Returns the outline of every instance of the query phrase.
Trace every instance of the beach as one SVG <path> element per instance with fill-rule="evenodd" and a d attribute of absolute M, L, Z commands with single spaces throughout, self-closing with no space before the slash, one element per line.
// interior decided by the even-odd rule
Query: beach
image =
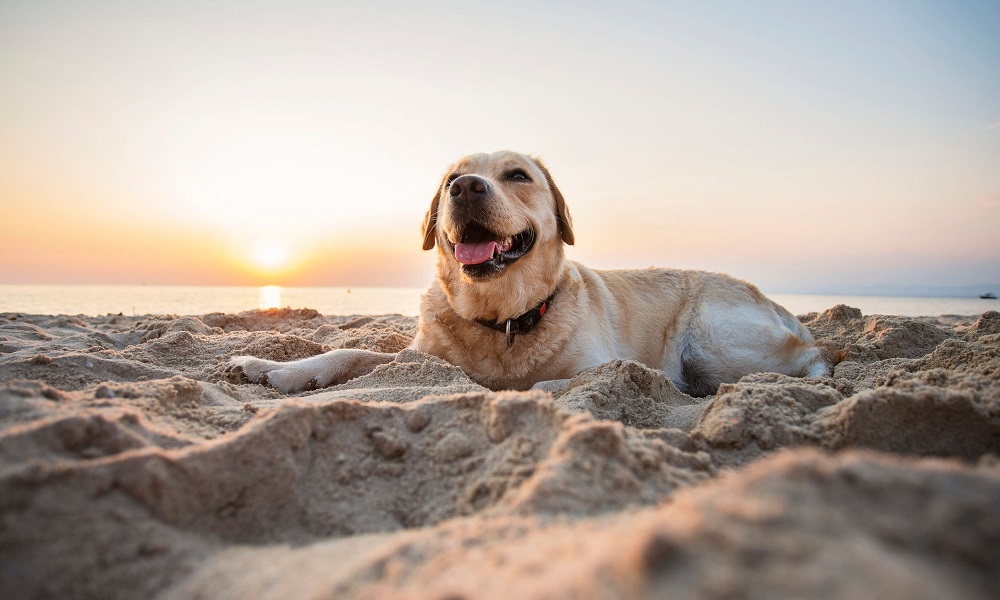
<path fill-rule="evenodd" d="M 823 347 L 847 354 L 829 377 L 802 380 L 774 374 L 752 374 L 706 398 L 687 397 L 658 371 L 620 359 L 580 374 L 560 393 L 488 391 L 439 358 L 407 350 L 418 320 L 408 316 L 332 316 L 308 309 L 268 309 L 229 314 L 64 316 L 0 313 L 0 595 L 9 598 L 785 598 L 995 598 L 1000 596 L 1000 312 L 934 318 L 873 315 L 840 305 L 799 316 Z M 339 347 L 399 353 L 395 361 L 342 385 L 290 396 L 247 381 L 225 367 L 228 357 L 247 354 L 280 361 L 303 358 Z"/>

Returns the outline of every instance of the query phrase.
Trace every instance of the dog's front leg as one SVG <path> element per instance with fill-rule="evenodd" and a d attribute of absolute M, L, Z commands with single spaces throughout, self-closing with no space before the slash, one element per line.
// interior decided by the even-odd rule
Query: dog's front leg
<path fill-rule="evenodd" d="M 292 393 L 326 387 L 353 379 L 371 372 L 376 366 L 390 362 L 395 359 L 396 354 L 356 349 L 339 349 L 322 354 L 290 362 L 278 362 L 250 356 L 240 356 L 230 359 L 230 371 L 242 371 L 244 376 L 252 382 L 271 386 L 284 393 Z"/>

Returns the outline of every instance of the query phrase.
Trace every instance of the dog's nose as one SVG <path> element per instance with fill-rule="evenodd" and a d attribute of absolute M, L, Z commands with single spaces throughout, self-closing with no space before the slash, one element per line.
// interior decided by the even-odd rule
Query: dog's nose
<path fill-rule="evenodd" d="M 449 192 L 453 199 L 471 201 L 484 199 L 490 190 L 488 182 L 481 177 L 474 175 L 463 175 L 452 181 L 449 190 Z"/>

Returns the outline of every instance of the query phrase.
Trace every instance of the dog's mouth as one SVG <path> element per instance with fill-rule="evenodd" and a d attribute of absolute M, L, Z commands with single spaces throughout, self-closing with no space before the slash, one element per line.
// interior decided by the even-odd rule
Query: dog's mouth
<path fill-rule="evenodd" d="M 462 266 L 462 271 L 474 278 L 485 278 L 500 273 L 507 266 L 515 262 L 531 250 L 535 240 L 535 234 L 531 227 L 513 236 L 502 236 L 474 222 L 467 225 L 458 242 L 454 244 L 454 254 L 456 259 Z"/>

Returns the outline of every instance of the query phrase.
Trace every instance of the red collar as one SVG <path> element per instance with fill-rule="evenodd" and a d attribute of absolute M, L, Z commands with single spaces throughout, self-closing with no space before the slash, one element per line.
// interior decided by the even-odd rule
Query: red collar
<path fill-rule="evenodd" d="M 476 322 L 484 326 L 506 334 L 508 348 L 514 344 L 514 335 L 521 335 L 529 333 L 535 328 L 542 317 L 548 310 L 556 292 L 548 297 L 531 310 L 517 317 L 500 323 L 496 323 L 486 319 L 475 319 Z"/>

